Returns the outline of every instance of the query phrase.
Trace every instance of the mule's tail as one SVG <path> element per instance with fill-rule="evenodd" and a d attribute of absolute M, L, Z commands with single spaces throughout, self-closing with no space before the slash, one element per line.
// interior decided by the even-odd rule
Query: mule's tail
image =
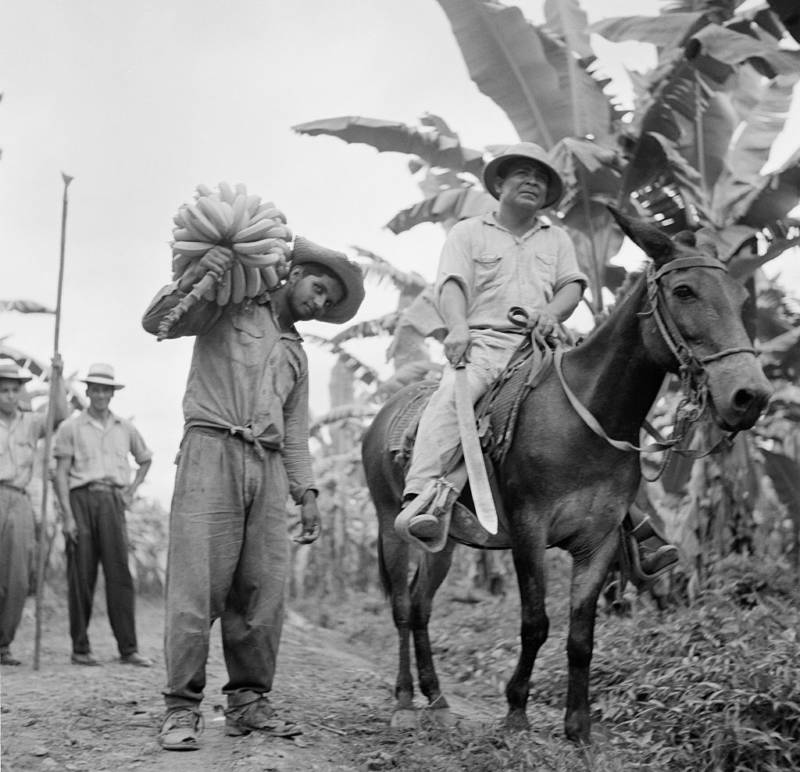
<path fill-rule="evenodd" d="M 385 562 L 383 543 L 383 541 L 379 532 L 377 543 L 379 576 L 384 595 L 388 598 L 391 596 L 391 584 L 390 575 Z"/>

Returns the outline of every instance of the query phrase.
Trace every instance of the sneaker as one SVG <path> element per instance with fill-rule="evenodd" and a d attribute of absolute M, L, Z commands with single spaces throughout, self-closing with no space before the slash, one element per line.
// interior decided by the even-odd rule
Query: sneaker
<path fill-rule="evenodd" d="M 303 733 L 297 725 L 276 718 L 275 713 L 266 695 L 257 695 L 253 698 L 247 693 L 243 702 L 239 695 L 230 695 L 228 701 L 230 706 L 225 710 L 226 724 L 226 735 L 231 736 L 239 736 L 246 735 L 254 731 L 276 737 L 292 737 Z"/>
<path fill-rule="evenodd" d="M 197 750 L 199 746 L 198 738 L 204 727 L 203 716 L 197 708 L 188 706 L 181 706 L 168 709 L 164 716 L 158 737 L 159 743 L 164 750 L 185 751 Z"/>

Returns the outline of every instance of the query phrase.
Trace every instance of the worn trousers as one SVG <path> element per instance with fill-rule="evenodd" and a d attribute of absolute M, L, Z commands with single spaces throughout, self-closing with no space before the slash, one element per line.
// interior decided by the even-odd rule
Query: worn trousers
<path fill-rule="evenodd" d="M 444 370 L 440 385 L 431 397 L 422 414 L 405 483 L 404 495 L 419 494 L 424 490 L 429 481 L 441 477 L 460 452 L 461 444 L 455 400 L 455 370 L 448 366 Z M 502 371 L 523 339 L 521 334 L 486 331 L 473 331 L 466 370 L 471 399 L 474 404 L 485 392 Z"/>
<path fill-rule="evenodd" d="M 120 493 L 113 490 L 89 490 L 86 486 L 70 490 L 70 505 L 76 522 L 78 535 L 77 543 L 67 543 L 68 601 L 73 654 L 83 654 L 91 652 L 88 633 L 98 572 L 98 563 L 102 565 L 105 583 L 108 619 L 117 643 L 120 656 L 126 656 L 138 650 L 135 628 L 135 592 L 128 562 L 128 544 L 125 517 L 125 507 Z"/>
<path fill-rule="evenodd" d="M 166 589 L 165 650 L 167 684 L 164 690 L 166 706 L 195 705 L 203 698 L 211 626 L 216 619 L 221 619 L 222 645 L 229 679 L 223 690 L 226 694 L 248 691 L 262 694 L 271 691 L 284 615 L 284 593 L 289 558 L 286 508 L 289 486 L 281 455 L 277 450 L 265 450 L 223 431 L 196 427 L 188 430 L 181 445 L 171 510 Z"/>
<path fill-rule="evenodd" d="M 23 492 L 0 486 L 0 650 L 7 651 L 13 639 L 23 613 L 25 601 L 29 590 L 30 570 L 33 553 L 34 539 L 34 519 L 32 507 L 28 496 Z"/>

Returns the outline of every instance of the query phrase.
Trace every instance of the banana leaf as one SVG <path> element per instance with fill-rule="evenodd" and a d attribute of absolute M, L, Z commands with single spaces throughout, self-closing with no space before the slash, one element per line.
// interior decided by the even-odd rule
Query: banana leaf
<path fill-rule="evenodd" d="M 709 24 L 692 36 L 685 47 L 688 60 L 697 60 L 697 65 L 702 71 L 703 66 L 710 67 L 712 63 L 733 67 L 747 61 L 763 75 L 768 78 L 795 73 L 800 69 L 800 51 L 790 51 L 781 49 L 773 38 L 759 39 L 747 34 L 742 34 L 716 24 Z"/>
<path fill-rule="evenodd" d="M 0 313 L 10 311 L 15 311 L 21 313 L 39 313 L 54 314 L 54 310 L 35 301 L 25 300 L 0 300 Z"/>
<path fill-rule="evenodd" d="M 800 42 L 800 14 L 798 10 L 797 0 L 767 0 L 767 3 L 770 8 L 778 17 L 788 32 L 796 41 Z"/>
<path fill-rule="evenodd" d="M 570 90 L 569 67 L 573 54 L 562 44 L 528 22 L 519 8 L 485 0 L 438 0 L 449 20 L 471 77 L 481 91 L 493 100 L 508 116 L 522 140 L 537 142 L 548 149 L 564 137 L 579 134 L 590 134 L 601 141 L 609 138 L 613 128 L 614 109 L 601 84 L 580 66 Z M 576 132 L 576 118 L 573 112 L 573 104 L 578 105 L 580 130 Z"/>
<path fill-rule="evenodd" d="M 393 311 L 375 319 L 360 322 L 349 326 L 334 336 L 331 340 L 334 345 L 339 345 L 350 340 L 359 340 L 382 335 L 391 335 L 395 330 L 399 317 L 399 311 Z"/>
<path fill-rule="evenodd" d="M 787 512 L 794 522 L 796 527 L 800 527 L 800 465 L 797 461 L 782 454 L 766 450 L 761 450 L 764 457 L 764 470 L 772 481 L 777 495 L 782 504 L 786 507 Z"/>
<path fill-rule="evenodd" d="M 756 104 L 751 107 L 747 119 L 729 150 L 724 169 L 714 188 L 712 196 L 712 207 L 717 215 L 715 219 L 722 222 L 735 222 L 746 213 L 751 204 L 753 194 L 763 186 L 761 170 L 769 158 L 773 144 L 783 129 L 791 109 L 794 87 L 800 75 L 799 71 L 796 75 L 779 77 L 770 82 L 763 82 Z M 786 212 L 782 212 L 771 219 L 777 219 Z"/>
<path fill-rule="evenodd" d="M 332 340 L 313 334 L 304 332 L 303 337 L 307 340 L 315 343 L 337 355 L 339 359 L 350 373 L 357 379 L 366 385 L 370 385 L 380 380 L 377 370 L 366 364 L 355 356 L 347 351 Z"/>
<path fill-rule="evenodd" d="M 463 187 L 443 191 L 399 212 L 384 226 L 397 235 L 423 223 L 441 223 L 448 227 L 460 220 L 491 211 L 495 208 L 496 202 L 488 193 L 476 187 Z"/>
<path fill-rule="evenodd" d="M 762 177 L 760 185 L 752 188 L 748 195 L 742 197 L 741 202 L 745 214 L 740 218 L 740 222 L 757 227 L 762 227 L 768 223 L 783 219 L 797 205 L 800 198 L 800 148 L 774 173 Z"/>
<path fill-rule="evenodd" d="M 434 127 L 423 130 L 402 123 L 357 116 L 342 116 L 303 123 L 292 127 L 297 133 L 313 136 L 325 135 L 337 137 L 348 143 L 368 144 L 381 152 L 398 152 L 416 155 L 432 166 L 439 166 L 470 173 L 479 178 L 483 167 L 483 152 L 463 147 L 454 133 L 442 134 Z"/>
<path fill-rule="evenodd" d="M 594 54 L 590 41 L 588 19 L 578 0 L 545 0 L 544 6 L 545 22 L 545 28 L 548 33 L 564 41 L 569 49 L 583 59 L 594 58 Z"/>
<path fill-rule="evenodd" d="M 380 282 L 388 279 L 402 294 L 415 296 L 427 286 L 427 281 L 423 276 L 414 271 L 403 271 L 381 256 L 367 249 L 356 245 L 351 245 L 360 257 L 365 258 L 368 262 L 361 264 L 366 276 L 371 276 Z"/>
<path fill-rule="evenodd" d="M 607 18 L 594 23 L 589 27 L 590 31 L 612 42 L 634 41 L 652 44 L 660 48 L 674 48 L 680 45 L 684 38 L 698 23 L 705 15 L 701 12 L 666 13 L 659 16 L 635 16 Z"/>

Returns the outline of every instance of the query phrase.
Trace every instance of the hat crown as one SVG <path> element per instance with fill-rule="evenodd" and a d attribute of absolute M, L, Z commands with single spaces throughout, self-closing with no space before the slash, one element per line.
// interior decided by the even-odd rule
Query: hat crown
<path fill-rule="evenodd" d="M 95 363 L 90 366 L 87 373 L 87 378 L 92 378 L 105 379 L 110 381 L 114 381 L 115 375 L 114 368 L 110 364 L 102 363 Z"/>
<path fill-rule="evenodd" d="M 23 375 L 19 365 L 12 361 L 8 362 L 0 362 L 0 379 L 24 381 L 28 381 L 32 379 L 29 376 Z"/>

